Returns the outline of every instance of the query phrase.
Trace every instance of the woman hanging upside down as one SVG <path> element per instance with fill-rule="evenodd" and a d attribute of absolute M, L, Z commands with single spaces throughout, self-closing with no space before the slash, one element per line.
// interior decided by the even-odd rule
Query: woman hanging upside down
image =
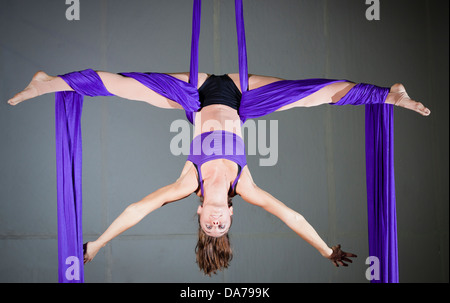
<path fill-rule="evenodd" d="M 116 74 L 99 71 L 88 70 L 55 77 L 50 76 L 43 72 L 38 72 L 27 87 L 7 102 L 11 105 L 16 105 L 24 101 L 44 94 L 62 91 L 81 91 L 83 85 L 99 85 L 110 94 L 127 99 L 146 102 L 154 106 L 171 109 L 184 109 L 195 127 L 189 156 L 179 177 L 175 182 L 159 189 L 139 201 L 128 206 L 97 240 L 84 244 L 84 263 L 92 261 L 98 251 L 114 238 L 139 222 L 150 213 L 165 205 L 182 199 L 193 193 L 197 194 L 202 202 L 197 210 L 199 224 L 196 257 L 200 269 L 208 275 L 228 267 L 232 254 L 228 234 L 232 221 L 233 209 L 231 199 L 236 195 L 240 195 L 244 201 L 262 208 L 280 219 L 295 232 L 316 249 L 323 257 L 328 258 L 336 266 L 347 266 L 354 254 L 341 251 L 339 244 L 330 248 L 301 214 L 291 209 L 267 192 L 257 186 L 254 182 L 247 164 L 241 130 L 241 122 L 277 111 L 282 111 L 297 107 L 310 107 L 325 104 L 340 105 L 341 102 L 351 100 L 353 104 L 383 103 L 391 104 L 412 110 L 424 116 L 430 115 L 430 110 L 420 103 L 413 100 L 409 97 L 403 85 L 397 84 L 388 89 L 366 84 L 357 84 L 347 81 L 316 79 L 291 81 L 272 77 L 250 75 L 248 79 L 249 86 L 248 97 L 241 93 L 239 74 L 231 74 L 220 76 L 198 73 L 198 86 L 188 93 L 201 102 L 196 107 L 171 97 L 159 88 L 158 81 L 164 81 L 177 90 L 177 94 L 189 88 L 190 77 L 189 73 L 173 74 L 142 74 L 138 73 Z M 294 92 L 296 97 L 287 98 L 283 92 Z M 88 83 L 81 81 L 73 76 L 89 79 Z M 258 102 L 252 102 L 251 98 L 257 98 Z"/>

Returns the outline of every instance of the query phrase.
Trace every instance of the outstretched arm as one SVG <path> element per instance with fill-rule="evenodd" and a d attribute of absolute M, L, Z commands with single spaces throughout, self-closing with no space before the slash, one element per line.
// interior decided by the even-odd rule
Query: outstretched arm
<path fill-rule="evenodd" d="M 289 227 L 312 246 L 317 249 L 322 256 L 331 260 L 336 266 L 341 265 L 346 266 L 346 264 L 341 261 L 353 262 L 346 257 L 353 257 L 354 255 L 340 251 L 340 247 L 336 247 L 330 248 L 322 239 L 311 225 L 306 220 L 302 215 L 290 208 L 267 192 L 258 187 L 253 181 L 247 166 L 242 174 L 237 187 L 238 194 L 247 202 L 261 207 L 265 210 L 274 215 L 284 222 Z"/>
<path fill-rule="evenodd" d="M 138 202 L 130 204 L 97 240 L 93 242 L 88 242 L 84 256 L 84 263 L 91 261 L 100 249 L 106 245 L 111 240 L 138 223 L 146 216 L 155 210 L 169 203 L 180 200 L 188 196 L 196 190 L 198 186 L 195 173 L 191 168 L 192 164 L 187 163 L 179 179 L 173 183 L 157 190 L 144 198 Z"/>
<path fill-rule="evenodd" d="M 321 238 L 314 229 L 301 214 L 293 210 L 267 192 L 258 187 L 253 181 L 247 168 L 242 174 L 237 187 L 238 194 L 247 202 L 261 207 L 265 210 L 274 215 L 284 222 L 289 227 L 312 246 L 317 249 L 322 256 L 327 257 L 331 256 L 332 250 Z"/>

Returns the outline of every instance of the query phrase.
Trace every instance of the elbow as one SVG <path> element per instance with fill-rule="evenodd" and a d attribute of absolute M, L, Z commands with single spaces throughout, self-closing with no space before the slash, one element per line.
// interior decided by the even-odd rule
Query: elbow
<path fill-rule="evenodd" d="M 296 222 L 300 222 L 305 221 L 305 218 L 300 214 L 296 212 L 294 212 L 294 218 Z"/>
<path fill-rule="evenodd" d="M 288 209 L 287 212 L 286 212 L 283 214 L 281 219 L 288 225 L 291 226 L 302 226 L 305 221 L 306 223 L 306 218 L 297 212 L 291 209 Z"/>
<path fill-rule="evenodd" d="M 126 213 L 137 213 L 139 209 L 139 207 L 137 203 L 133 203 L 129 205 L 128 205 L 125 210 Z"/>

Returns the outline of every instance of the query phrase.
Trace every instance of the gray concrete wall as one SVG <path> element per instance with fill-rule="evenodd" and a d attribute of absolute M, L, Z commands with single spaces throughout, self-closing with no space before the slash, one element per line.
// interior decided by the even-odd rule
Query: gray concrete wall
<path fill-rule="evenodd" d="M 395 154 L 400 282 L 448 282 L 449 126 L 448 111 L 448 1 L 381 0 L 381 21 L 368 21 L 365 16 L 367 6 L 363 0 L 316 1 L 308 0 L 244 0 L 250 73 L 276 76 L 287 79 L 320 78 L 346 79 L 386 86 L 402 81 L 412 97 L 424 102 L 434 113 L 427 119 L 407 110 L 395 108 Z M 199 200 L 193 196 L 158 210 L 106 246 L 85 269 L 86 282 L 365 282 L 366 260 L 368 256 L 364 148 L 364 108 L 322 106 L 272 114 L 261 121 L 278 120 L 278 163 L 271 167 L 259 166 L 260 155 L 249 155 L 248 162 L 256 183 L 292 208 L 303 214 L 329 245 L 340 243 L 360 257 L 348 268 L 335 268 L 279 220 L 237 197 L 234 201 L 235 214 L 231 235 L 235 255 L 230 268 L 211 278 L 202 275 L 196 266 L 194 251 L 197 227 L 195 213 Z M 80 21 L 67 21 L 64 1 L 1 0 L 0 9 L 0 282 L 57 282 L 57 237 L 54 120 L 54 95 L 45 95 L 12 108 L 5 101 L 25 87 L 37 69 L 53 75 L 89 68 L 114 72 L 140 71 L 171 72 L 189 71 L 192 2 L 184 0 L 156 1 L 81 0 Z M 84 237 L 86 241 L 97 238 L 125 207 L 177 178 L 187 157 L 172 155 L 168 147 L 175 134 L 170 132 L 171 122 L 185 117 L 182 111 L 157 109 L 145 104 L 112 97 L 85 98 L 82 121 L 83 143 L 83 207 Z M 219 74 L 237 72 L 237 52 L 234 19 L 234 1 L 211 0 L 203 2 L 200 71 Z"/>

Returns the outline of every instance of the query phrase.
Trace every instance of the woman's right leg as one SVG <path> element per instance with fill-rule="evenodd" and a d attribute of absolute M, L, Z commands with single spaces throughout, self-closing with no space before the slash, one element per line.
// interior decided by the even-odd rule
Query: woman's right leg
<path fill-rule="evenodd" d="M 17 94 L 12 98 L 8 100 L 9 104 L 14 106 L 26 100 L 28 100 L 44 94 L 60 91 L 74 91 L 62 78 L 58 77 L 54 77 L 47 75 L 44 71 L 39 71 L 33 76 L 32 80 L 26 88 L 22 91 Z"/>
<path fill-rule="evenodd" d="M 162 108 L 171 109 L 182 109 L 182 106 L 176 102 L 169 99 L 155 92 L 138 81 L 132 78 L 122 76 L 122 75 L 107 72 L 99 71 L 98 70 L 98 74 L 102 80 L 106 88 L 110 93 L 122 98 L 137 101 L 141 101 L 146 102 L 154 106 Z"/>
<path fill-rule="evenodd" d="M 150 89 L 136 80 L 132 78 L 125 77 L 118 74 L 100 71 L 97 72 L 105 87 L 110 93 L 122 98 L 137 101 L 142 101 L 161 108 L 170 108 L 181 109 L 182 107 L 178 103 L 160 95 Z M 45 72 L 40 71 L 35 74 L 29 85 L 21 92 L 17 94 L 7 102 L 11 105 L 16 105 L 26 100 L 31 99 L 44 94 L 62 91 L 74 91 L 61 77 L 55 77 L 47 75 Z M 183 78 L 175 73 L 173 76 L 179 78 Z"/>

